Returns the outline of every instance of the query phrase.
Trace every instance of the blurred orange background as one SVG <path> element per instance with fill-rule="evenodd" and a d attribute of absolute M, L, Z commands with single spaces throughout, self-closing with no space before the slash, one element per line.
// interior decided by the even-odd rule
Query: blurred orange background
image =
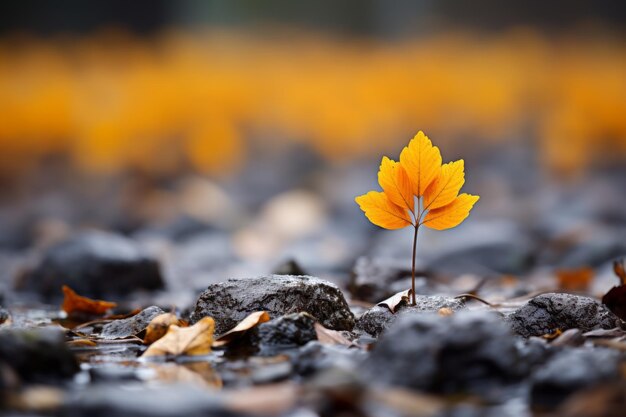
<path fill-rule="evenodd" d="M 55 33 L 44 36 L 9 30 L 0 40 L 0 127 L 1 169 L 5 174 L 31 167 L 44 155 L 63 154 L 79 167 L 90 172 L 109 173 L 133 167 L 147 173 L 175 173 L 187 169 L 220 177 L 238 171 L 259 147 L 278 150 L 291 145 L 303 146 L 330 161 L 337 162 L 394 151 L 419 129 L 451 147 L 489 147 L 492 142 L 523 141 L 537 149 L 539 159 L 552 173 L 572 175 L 592 164 L 621 163 L 626 155 L 626 41 L 609 30 L 561 31 L 549 34 L 537 28 L 516 26 L 490 32 L 454 27 L 389 40 L 374 36 L 340 34 L 284 25 L 230 28 L 207 25 L 187 29 L 164 27 L 148 34 L 136 35 L 130 29 L 103 26 L 81 34 Z"/>

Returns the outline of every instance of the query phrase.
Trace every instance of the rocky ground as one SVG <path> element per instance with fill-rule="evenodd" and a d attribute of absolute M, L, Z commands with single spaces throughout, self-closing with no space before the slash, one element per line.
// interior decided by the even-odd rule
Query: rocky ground
<path fill-rule="evenodd" d="M 86 213 L 67 212 L 55 190 L 23 204 L 11 201 L 1 213 L 0 288 L 0 387 L 4 415 L 115 416 L 419 416 L 622 416 L 626 407 L 626 349 L 625 300 L 613 262 L 626 254 L 626 196 L 615 192 L 626 183 L 623 175 L 591 177 L 576 185 L 540 186 L 537 179 L 519 176 L 513 163 L 504 168 L 487 160 L 467 187 L 483 197 L 467 223 L 454 231 L 420 235 L 415 307 L 401 294 L 410 287 L 410 236 L 402 232 L 377 231 L 362 218 L 351 197 L 368 188 L 361 170 L 340 168 L 312 182 L 325 192 L 271 190 L 275 197 L 263 204 L 265 196 L 247 192 L 237 205 L 216 192 L 213 183 L 200 179 L 187 180 L 169 189 L 184 213 L 165 226 L 131 221 L 132 213 L 100 211 L 95 226 L 67 220 L 90 218 Z M 210 353 L 146 355 L 148 326 L 166 313 L 182 330 L 212 316 L 216 332 Z M 63 312 L 61 286 L 65 284 L 83 296 L 117 302 L 117 307 L 98 317 Z M 191 215 L 220 203 L 219 220 Z M 52 201 L 67 221 L 54 222 L 44 215 Z M 304 181 L 281 172 L 285 190 Z M 84 207 L 115 206 L 116 201 L 81 201 Z M 236 187 L 254 191 L 252 173 Z M 245 217 L 244 227 L 230 228 L 224 226 L 239 216 Z M 614 287 L 618 288 L 610 298 L 602 298 Z"/>

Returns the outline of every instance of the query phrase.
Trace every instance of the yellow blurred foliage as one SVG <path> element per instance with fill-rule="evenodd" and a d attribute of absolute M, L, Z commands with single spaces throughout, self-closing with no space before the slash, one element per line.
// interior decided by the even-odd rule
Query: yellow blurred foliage
<path fill-rule="evenodd" d="M 230 32 L 182 33 L 169 31 L 151 39 L 139 40 L 120 32 L 107 31 L 81 39 L 59 38 L 45 41 L 27 38 L 6 38 L 0 41 L 0 157 L 3 169 L 27 166 L 43 154 L 65 153 L 80 166 L 96 172 L 109 172 L 131 167 L 152 172 L 171 172 L 187 165 L 206 173 L 220 175 L 240 168 L 253 153 L 250 148 L 303 143 L 332 161 L 379 154 L 393 148 L 419 128 L 448 141 L 469 139 L 485 142 L 523 137 L 536 138 L 542 160 L 552 169 L 566 174 L 578 170 L 610 150 L 613 158 L 626 155 L 626 45 L 613 39 L 548 39 L 530 31 L 519 30 L 489 38 L 465 33 L 392 43 L 363 40 L 340 40 L 300 33 L 262 36 Z"/>

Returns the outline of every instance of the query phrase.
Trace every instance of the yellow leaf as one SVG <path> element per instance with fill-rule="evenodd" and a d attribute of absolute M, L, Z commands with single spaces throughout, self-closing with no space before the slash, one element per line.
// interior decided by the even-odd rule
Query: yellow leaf
<path fill-rule="evenodd" d="M 431 184 L 426 190 L 424 197 L 424 209 L 434 209 L 445 206 L 453 201 L 457 196 L 465 181 L 464 174 L 464 160 L 457 161 L 448 163 L 443 165 L 440 174 Z"/>
<path fill-rule="evenodd" d="M 218 347 L 223 346 L 238 338 L 246 332 L 262 323 L 269 321 L 271 316 L 265 311 L 258 311 L 250 314 L 233 328 L 222 335 L 212 343 L 214 347 Z"/>
<path fill-rule="evenodd" d="M 378 174 L 378 181 L 384 192 L 391 201 L 398 206 L 414 211 L 414 203 L 413 186 L 404 168 L 397 162 L 392 160 L 387 157 L 383 157 Z"/>
<path fill-rule="evenodd" d="M 477 196 L 466 194 L 461 194 L 448 205 L 435 209 L 430 210 L 426 215 L 422 224 L 436 230 L 442 230 L 454 227 L 458 225 L 468 216 L 470 211 L 474 205 L 479 199 L 479 196 Z"/>
<path fill-rule="evenodd" d="M 413 224 L 407 210 L 400 207 L 391 202 L 384 192 L 379 192 L 371 191 L 366 194 L 356 197 L 356 201 L 364 212 L 366 216 L 373 224 L 386 229 L 399 229 L 407 226 Z"/>
<path fill-rule="evenodd" d="M 171 324 L 172 325 L 179 325 L 180 322 L 176 315 L 172 313 L 163 313 L 153 318 L 146 329 L 144 340 L 143 340 L 145 344 L 151 344 L 155 342 L 166 334 Z"/>
<path fill-rule="evenodd" d="M 413 184 L 413 192 L 417 197 L 421 197 L 425 192 L 428 187 L 436 178 L 441 170 L 442 158 L 439 150 L 422 131 L 419 131 L 415 137 L 410 142 L 402 151 L 400 155 L 400 163 L 406 171 Z"/>
<path fill-rule="evenodd" d="M 202 355 L 210 353 L 213 340 L 214 330 L 215 326 L 214 321 L 211 317 L 205 317 L 194 325 L 186 328 L 182 328 L 176 325 L 170 325 L 167 334 L 152 344 L 143 354 L 144 357 L 170 355 Z"/>

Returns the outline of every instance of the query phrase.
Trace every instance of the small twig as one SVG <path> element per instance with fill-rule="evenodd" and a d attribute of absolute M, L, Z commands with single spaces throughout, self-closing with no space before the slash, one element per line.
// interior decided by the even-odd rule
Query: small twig
<path fill-rule="evenodd" d="M 481 302 L 493 308 L 499 307 L 501 305 L 489 302 L 481 298 L 476 295 L 468 293 L 466 293 L 453 297 L 456 299 L 461 299 L 470 298 Z"/>

